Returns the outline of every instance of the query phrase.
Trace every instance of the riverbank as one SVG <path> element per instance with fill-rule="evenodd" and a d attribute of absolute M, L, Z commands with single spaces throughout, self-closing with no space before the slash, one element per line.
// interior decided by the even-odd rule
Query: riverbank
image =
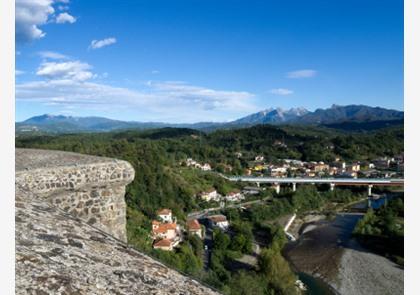
<path fill-rule="evenodd" d="M 287 245 L 284 250 L 284 254 L 295 269 L 320 279 L 329 285 L 336 293 L 345 295 L 366 294 L 403 294 L 403 269 L 388 259 L 373 253 L 365 249 L 353 238 L 351 234 L 357 222 L 363 215 L 359 213 L 340 213 L 332 221 L 326 220 L 326 216 L 313 214 L 296 219 L 296 223 L 288 229 L 298 240 Z"/>
<path fill-rule="evenodd" d="M 369 252 L 362 248 L 358 244 L 350 248 L 346 248 L 342 255 L 337 276 L 335 280 L 331 284 L 338 293 L 345 295 L 365 295 L 399 294 L 404 294 L 404 272 L 402 268 L 385 257 Z"/>

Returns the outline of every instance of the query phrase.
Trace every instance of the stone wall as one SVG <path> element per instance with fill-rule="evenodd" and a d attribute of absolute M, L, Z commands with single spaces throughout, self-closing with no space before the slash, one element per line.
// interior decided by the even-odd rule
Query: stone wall
<path fill-rule="evenodd" d="M 27 190 L 45 198 L 49 202 L 69 213 L 84 220 L 89 224 L 98 227 L 119 239 L 126 241 L 126 204 L 124 199 L 125 193 L 125 186 L 134 179 L 134 170 L 130 164 L 124 161 L 106 158 L 89 156 L 57 151 L 50 151 L 23 149 L 16 149 L 16 184 Z"/>
<path fill-rule="evenodd" d="M 125 206 L 124 197 L 125 187 L 134 177 L 134 171 L 128 162 L 111 159 L 87 156 L 71 153 L 51 151 L 16 149 L 15 242 L 16 246 L 15 283 L 16 294 L 33 294 L 92 295 L 115 294 L 126 295 L 143 294 L 212 295 L 220 294 L 198 282 L 171 269 L 150 257 L 131 248 L 125 242 Z"/>

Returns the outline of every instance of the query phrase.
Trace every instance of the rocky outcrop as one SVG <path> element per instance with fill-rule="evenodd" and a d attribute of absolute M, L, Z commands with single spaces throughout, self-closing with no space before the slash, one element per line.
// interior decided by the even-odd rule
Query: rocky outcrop
<path fill-rule="evenodd" d="M 124 198 L 125 186 L 134 178 L 134 171 L 128 162 L 117 160 L 62 152 L 18 149 L 16 153 L 16 204 L 15 208 L 16 240 L 16 294 L 218 294 L 212 290 L 145 255 L 129 247 L 125 242 L 125 205 Z"/>

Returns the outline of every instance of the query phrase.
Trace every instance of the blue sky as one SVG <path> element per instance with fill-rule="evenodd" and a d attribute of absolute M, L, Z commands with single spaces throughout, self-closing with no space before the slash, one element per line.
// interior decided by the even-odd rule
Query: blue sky
<path fill-rule="evenodd" d="M 175 122 L 228 121 L 270 107 L 304 107 L 310 110 L 329 107 L 333 104 L 363 104 L 403 110 L 403 1 L 389 0 L 316 1 L 312 0 L 288 1 L 162 1 L 158 0 L 148 1 L 16 0 L 16 120 L 20 121 L 32 116 L 46 113 L 79 116 L 102 116 L 122 120 Z"/>

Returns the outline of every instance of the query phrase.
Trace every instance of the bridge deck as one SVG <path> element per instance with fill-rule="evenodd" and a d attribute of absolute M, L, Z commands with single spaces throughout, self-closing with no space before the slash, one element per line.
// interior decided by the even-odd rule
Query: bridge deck
<path fill-rule="evenodd" d="M 397 179 L 375 178 L 360 178 L 356 179 L 346 178 L 288 178 L 266 177 L 244 177 L 240 176 L 238 177 L 227 177 L 231 181 L 251 182 L 260 183 L 280 183 L 290 184 L 294 183 L 299 184 L 303 183 L 312 184 L 323 184 L 346 185 L 371 185 L 400 186 L 404 185 L 404 179 Z"/>

